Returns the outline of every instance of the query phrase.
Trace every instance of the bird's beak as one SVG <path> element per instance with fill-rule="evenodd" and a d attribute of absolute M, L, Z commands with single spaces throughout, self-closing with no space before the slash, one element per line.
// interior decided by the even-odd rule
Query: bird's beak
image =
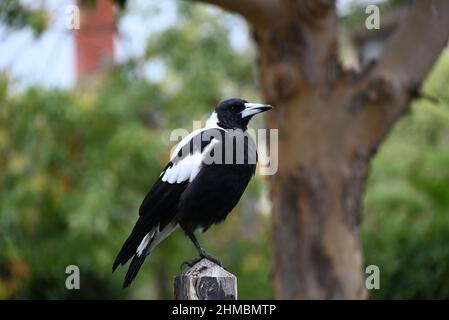
<path fill-rule="evenodd" d="M 256 114 L 264 112 L 274 108 L 270 105 L 255 103 L 245 103 L 245 108 L 242 112 L 241 110 L 241 117 L 244 118 L 250 117 Z"/>

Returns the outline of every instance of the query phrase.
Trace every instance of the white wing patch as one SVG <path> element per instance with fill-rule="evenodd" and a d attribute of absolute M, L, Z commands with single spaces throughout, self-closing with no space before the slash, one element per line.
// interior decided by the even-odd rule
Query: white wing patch
<path fill-rule="evenodd" d="M 154 249 L 157 245 L 171 234 L 178 226 L 178 224 L 176 223 L 169 223 L 161 230 L 159 230 L 159 227 L 155 235 L 154 239 L 150 245 L 148 252 Z"/>
<path fill-rule="evenodd" d="M 139 246 L 136 252 L 139 257 L 143 254 L 147 254 L 163 240 L 167 237 L 176 229 L 178 225 L 173 223 L 167 225 L 161 230 L 159 230 L 159 225 L 154 228 L 144 237 Z"/>
<path fill-rule="evenodd" d="M 154 235 L 156 231 L 156 228 L 153 228 L 150 232 L 146 234 L 146 235 L 141 242 L 137 250 L 137 255 L 140 256 L 144 252 L 150 241 Z"/>
<path fill-rule="evenodd" d="M 204 149 L 202 154 L 200 151 L 190 154 L 172 166 L 161 173 L 162 179 L 163 182 L 174 183 L 181 183 L 188 180 L 190 183 L 199 172 L 204 155 L 208 154 L 215 144 L 220 141 L 216 139 L 212 139 L 211 143 Z M 171 162 L 176 157 L 181 149 L 191 141 L 191 139 L 205 131 L 214 128 L 226 131 L 226 130 L 218 126 L 218 117 L 215 111 L 213 112 L 207 121 L 205 127 L 192 132 L 182 139 L 177 145 L 173 151 L 170 158 Z"/>
<path fill-rule="evenodd" d="M 188 180 L 190 183 L 195 178 L 199 171 L 201 167 L 202 162 L 204 158 L 212 149 L 215 144 L 220 141 L 214 138 L 204 149 L 202 153 L 199 151 L 188 155 L 178 162 L 171 167 L 167 169 L 163 172 L 162 181 L 170 183 L 181 183 Z"/>
<path fill-rule="evenodd" d="M 201 128 L 203 129 L 199 129 L 192 132 L 182 139 L 176 146 L 170 157 L 170 160 L 173 160 L 177 155 L 181 149 L 182 148 L 189 143 L 192 138 L 198 134 L 208 129 L 204 128 Z"/>
<path fill-rule="evenodd" d="M 190 142 L 191 139 L 198 134 L 209 129 L 214 128 L 226 131 L 226 130 L 218 126 L 218 117 L 216 113 L 217 112 L 213 112 L 209 118 L 207 120 L 204 128 L 198 129 L 192 132 L 185 137 L 178 143 L 173 152 L 171 155 L 170 160 L 172 160 L 176 156 L 183 146 Z"/>

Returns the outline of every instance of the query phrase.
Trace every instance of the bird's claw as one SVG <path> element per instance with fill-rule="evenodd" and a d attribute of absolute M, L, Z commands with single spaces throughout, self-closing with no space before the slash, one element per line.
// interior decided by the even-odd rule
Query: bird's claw
<path fill-rule="evenodd" d="M 197 257 L 191 260 L 185 261 L 181 264 L 181 268 L 182 270 L 185 266 L 192 267 L 196 264 L 203 259 L 207 259 L 212 262 L 218 265 L 223 268 L 224 268 L 222 264 L 219 260 L 204 252 L 205 253 L 202 253 Z"/>
<path fill-rule="evenodd" d="M 185 267 L 185 266 L 192 267 L 201 260 L 204 258 L 201 256 L 199 256 L 191 260 L 184 261 L 181 265 L 181 269 Z"/>
<path fill-rule="evenodd" d="M 220 266 L 221 267 L 223 267 L 222 263 L 217 259 L 213 257 L 206 253 L 204 253 L 199 257 L 207 259 L 216 264 Z"/>

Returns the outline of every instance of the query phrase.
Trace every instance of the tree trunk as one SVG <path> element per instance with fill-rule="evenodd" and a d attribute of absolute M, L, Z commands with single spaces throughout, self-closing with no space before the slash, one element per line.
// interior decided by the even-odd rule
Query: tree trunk
<path fill-rule="evenodd" d="M 240 13 L 252 24 L 255 41 L 258 47 L 262 91 L 266 101 L 275 106 L 275 110 L 267 114 L 268 127 L 279 130 L 279 170 L 271 179 L 271 196 L 273 204 L 274 280 L 274 294 L 277 299 L 358 299 L 367 297 L 360 237 L 361 207 L 362 193 L 370 162 L 379 145 L 399 117 L 407 111 L 409 102 L 420 94 L 418 88 L 446 43 L 449 36 L 449 5 L 447 0 L 415 1 L 409 9 L 409 13 L 385 47 L 383 55 L 378 63 L 357 74 L 341 69 L 337 59 L 337 20 L 334 0 L 294 0 L 272 1 L 244 0 L 237 2 L 225 0 L 209 0 L 209 2 Z"/>
<path fill-rule="evenodd" d="M 344 75 L 337 62 L 336 25 L 336 15 L 332 4 L 325 4 L 320 8 L 321 20 L 306 20 L 307 15 L 293 5 L 287 10 L 288 18 L 273 30 L 255 31 L 255 38 L 259 48 L 262 87 L 266 100 L 275 106 L 277 111 L 268 116 L 268 126 L 279 130 L 279 170 L 272 178 L 274 261 L 274 293 L 277 298 L 286 299 L 364 298 L 365 294 L 362 268 L 363 264 L 359 232 L 361 191 L 366 175 L 370 152 L 363 146 L 355 143 L 350 124 L 354 121 L 350 108 L 350 90 L 336 81 Z"/>

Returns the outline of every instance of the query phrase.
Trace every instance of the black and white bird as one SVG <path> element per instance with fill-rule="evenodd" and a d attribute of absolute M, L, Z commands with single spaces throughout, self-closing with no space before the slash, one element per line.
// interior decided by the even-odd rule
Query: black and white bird
<path fill-rule="evenodd" d="M 256 169 L 257 156 L 255 143 L 246 132 L 248 123 L 253 116 L 273 108 L 268 105 L 248 102 L 242 99 L 233 98 L 223 101 L 216 108 L 202 129 L 196 130 L 181 140 L 174 150 L 169 162 L 145 197 L 139 209 L 139 217 L 130 235 L 122 247 L 113 264 L 113 273 L 119 265 L 124 265 L 132 258 L 123 286 L 127 287 L 136 276 L 147 255 L 179 226 L 192 241 L 200 256 L 187 264 L 192 265 L 204 257 L 219 264 L 218 260 L 208 254 L 199 243 L 194 234 L 196 230 L 206 231 L 211 225 L 223 221 L 240 199 Z"/>

